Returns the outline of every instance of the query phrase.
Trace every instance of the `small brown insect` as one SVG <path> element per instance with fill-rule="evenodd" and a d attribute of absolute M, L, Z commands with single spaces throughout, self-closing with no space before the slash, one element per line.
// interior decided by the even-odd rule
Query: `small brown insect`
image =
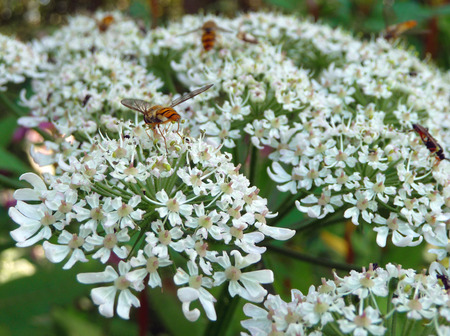
<path fill-rule="evenodd" d="M 202 26 L 202 27 L 192 30 L 178 36 L 181 36 L 185 35 L 201 30 L 203 31 L 201 41 L 202 39 L 202 44 L 205 51 L 209 51 L 210 50 L 214 47 L 216 40 L 216 33 L 217 31 L 228 32 L 230 33 L 231 31 L 220 27 L 212 20 L 210 20 L 205 22 Z"/>
<path fill-rule="evenodd" d="M 412 29 L 413 28 L 417 25 L 417 21 L 413 20 L 409 20 L 404 22 L 393 25 L 387 27 L 384 33 L 384 38 L 388 40 L 397 38 L 402 34 L 408 30 Z"/>
<path fill-rule="evenodd" d="M 170 122 L 178 122 L 177 134 L 181 136 L 179 133 L 179 122 L 181 118 L 180 115 L 172 108 L 184 102 L 209 89 L 214 84 L 209 84 L 191 92 L 185 94 L 171 102 L 170 106 L 153 105 L 146 101 L 138 99 L 124 99 L 120 102 L 125 106 L 133 110 L 143 113 L 145 123 L 150 126 L 155 133 L 157 133 L 157 129 L 163 138 L 167 148 L 166 140 L 158 126 Z"/>
<path fill-rule="evenodd" d="M 435 139 L 429 134 L 428 129 L 424 127 L 417 124 L 412 124 L 413 128 L 414 129 L 410 131 L 414 131 L 418 133 L 421 138 L 421 139 L 425 145 L 431 153 L 436 155 L 436 158 L 440 161 L 446 159 L 444 154 L 443 149 Z"/>
<path fill-rule="evenodd" d="M 112 15 L 108 15 L 104 17 L 98 22 L 98 28 L 101 32 L 105 32 L 111 25 L 115 20 L 113 16 Z"/>

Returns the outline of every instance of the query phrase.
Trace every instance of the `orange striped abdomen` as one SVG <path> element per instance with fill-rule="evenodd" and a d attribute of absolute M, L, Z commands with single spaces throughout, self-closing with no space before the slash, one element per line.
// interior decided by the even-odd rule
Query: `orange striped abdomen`
<path fill-rule="evenodd" d="M 207 51 L 211 50 L 215 44 L 216 34 L 214 30 L 206 29 L 205 29 L 202 35 L 202 42 L 204 50 Z"/>
<path fill-rule="evenodd" d="M 180 118 L 180 116 L 173 108 L 169 107 L 164 107 L 157 112 L 158 115 L 163 116 L 168 120 L 173 121 L 178 121 Z"/>

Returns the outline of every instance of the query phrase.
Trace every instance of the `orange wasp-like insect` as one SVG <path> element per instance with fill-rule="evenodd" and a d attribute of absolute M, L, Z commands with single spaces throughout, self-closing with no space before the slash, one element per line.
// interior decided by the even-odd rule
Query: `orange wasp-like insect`
<path fill-rule="evenodd" d="M 428 129 L 420 125 L 416 124 L 412 124 L 413 128 L 414 129 L 410 131 L 414 131 L 418 133 L 421 138 L 421 139 L 425 145 L 431 153 L 436 155 L 436 158 L 440 161 L 446 159 L 444 154 L 443 149 L 435 139 L 429 134 Z"/>
<path fill-rule="evenodd" d="M 185 94 L 171 102 L 170 106 L 153 105 L 146 101 L 138 99 L 124 99 L 120 102 L 125 106 L 133 110 L 143 113 L 144 117 L 144 122 L 151 127 L 153 131 L 159 130 L 159 132 L 163 138 L 167 149 L 166 139 L 159 128 L 160 125 L 170 122 L 178 122 L 178 128 L 176 132 L 180 137 L 179 130 L 181 116 L 172 108 L 184 102 L 209 89 L 214 84 L 209 84 L 191 92 Z"/>
<path fill-rule="evenodd" d="M 104 17 L 98 22 L 98 28 L 101 32 L 105 32 L 115 20 L 114 21 L 114 17 L 112 15 L 108 15 Z"/>
<path fill-rule="evenodd" d="M 409 20 L 404 22 L 389 26 L 385 29 L 384 34 L 383 33 L 384 38 L 388 40 L 397 38 L 400 35 L 409 30 L 413 28 L 417 25 L 417 21 L 413 20 Z"/>
<path fill-rule="evenodd" d="M 185 35 L 201 30 L 203 31 L 202 36 L 202 44 L 205 51 L 209 51 L 210 50 L 214 47 L 216 40 L 216 32 L 219 31 L 231 33 L 232 31 L 219 27 L 213 20 L 207 20 L 202 26 L 202 27 L 189 31 L 178 36 L 181 36 Z"/>

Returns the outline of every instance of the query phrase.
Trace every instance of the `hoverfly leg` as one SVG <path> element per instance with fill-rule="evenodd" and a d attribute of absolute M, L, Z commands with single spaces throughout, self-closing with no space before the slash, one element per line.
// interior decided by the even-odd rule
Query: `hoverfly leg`
<path fill-rule="evenodd" d="M 179 132 L 180 128 L 180 123 L 178 120 L 178 126 L 176 132 L 181 139 L 184 144 L 184 139 Z"/>
<path fill-rule="evenodd" d="M 166 138 L 163 134 L 160 128 L 159 129 L 159 124 L 156 125 L 156 126 L 160 134 L 164 140 L 166 151 L 167 155 L 168 153 L 168 149 L 167 145 Z"/>

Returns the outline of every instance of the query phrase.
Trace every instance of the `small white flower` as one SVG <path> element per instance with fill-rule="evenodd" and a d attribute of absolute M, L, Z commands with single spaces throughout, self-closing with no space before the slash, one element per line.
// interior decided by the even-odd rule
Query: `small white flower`
<path fill-rule="evenodd" d="M 120 228 L 122 229 L 126 227 L 134 228 L 135 224 L 134 220 L 141 220 L 144 213 L 144 211 L 140 209 L 134 210 L 135 207 L 141 202 L 141 198 L 138 194 L 129 199 L 131 200 L 127 203 L 122 202 L 122 198 L 118 197 L 112 200 L 111 205 L 115 211 L 110 212 L 107 222 L 103 225 L 106 227 L 110 227 L 118 223 Z"/>
<path fill-rule="evenodd" d="M 183 224 L 183 222 L 180 215 L 184 216 L 185 218 L 191 215 L 193 207 L 192 205 L 186 203 L 187 201 L 185 196 L 182 191 L 178 191 L 174 197 L 169 199 L 169 198 L 165 190 L 160 190 L 156 195 L 156 199 L 160 202 L 156 203 L 163 206 L 162 207 L 156 208 L 161 218 L 168 216 L 169 222 L 172 226 L 181 225 Z"/>
<path fill-rule="evenodd" d="M 301 200 L 301 203 L 297 200 L 295 204 L 298 210 L 302 212 L 307 213 L 309 217 L 314 218 L 323 218 L 330 213 L 334 213 L 335 211 L 334 206 L 339 207 L 343 205 L 342 199 L 342 195 L 331 196 L 331 191 L 328 189 L 324 189 L 320 197 L 318 198 L 312 194 L 308 196 Z M 304 206 L 300 203 L 308 204 L 312 204 L 312 206 Z"/>
<path fill-rule="evenodd" d="M 437 255 L 437 260 L 442 260 L 448 256 L 448 252 L 450 248 L 450 243 L 448 235 L 448 231 L 445 224 L 439 224 L 434 230 L 433 232 L 425 232 L 424 235 L 425 240 L 430 244 L 431 244 L 438 248 L 429 249 L 428 251 Z"/>
<path fill-rule="evenodd" d="M 261 302 L 267 293 L 267 291 L 260 285 L 273 282 L 273 273 L 269 270 L 262 270 L 243 273 L 241 270 L 246 267 L 257 262 L 261 259 L 261 255 L 257 254 L 250 254 L 244 257 L 237 250 L 233 250 L 230 254 L 235 257 L 235 266 L 232 265 L 227 253 L 224 251 L 222 256 L 217 257 L 217 262 L 226 270 L 223 272 L 215 272 L 214 275 L 215 287 L 226 281 L 229 281 L 228 289 L 231 296 L 238 295 L 247 300 L 253 302 Z"/>
<path fill-rule="evenodd" d="M 95 232 L 90 236 L 86 238 L 87 242 L 95 246 L 103 246 L 93 254 L 92 258 L 96 259 L 100 259 L 101 263 L 106 263 L 109 259 L 112 252 L 119 258 L 123 259 L 127 257 L 128 253 L 126 246 L 119 246 L 120 243 L 128 242 L 130 240 L 130 236 L 128 234 L 128 228 L 125 228 L 117 232 L 113 225 L 112 227 L 104 227 L 104 234 L 100 235 Z"/>
<path fill-rule="evenodd" d="M 17 241 L 17 247 L 24 247 L 33 245 L 43 239 L 48 239 L 51 237 L 52 233 L 50 226 L 55 226 L 58 230 L 62 230 L 64 226 L 58 219 L 51 210 L 47 208 L 44 204 L 35 205 L 31 205 L 21 201 L 18 201 L 16 207 L 9 208 L 8 213 L 9 215 L 20 227 L 10 232 L 13 239 Z"/>
<path fill-rule="evenodd" d="M 119 275 L 112 266 L 107 266 L 104 272 L 82 273 L 77 275 L 77 280 L 82 283 L 87 284 L 109 283 L 112 282 L 113 286 L 95 288 L 91 290 L 91 296 L 94 303 L 99 306 L 99 313 L 106 317 L 112 317 L 114 314 L 114 307 L 116 294 L 119 292 L 116 311 L 120 318 L 129 319 L 129 313 L 131 306 L 140 307 L 140 303 L 137 297 L 132 294 L 129 288 L 140 291 L 144 287 L 138 287 L 138 284 L 132 282 L 127 279 L 127 275 L 130 270 L 130 264 L 120 261 L 118 266 L 119 270 Z"/>
<path fill-rule="evenodd" d="M 158 272 L 159 268 L 168 266 L 172 264 L 172 262 L 167 255 L 159 257 L 151 252 L 152 246 L 148 244 L 143 249 L 138 251 L 137 257 L 132 257 L 130 263 L 134 268 L 145 266 L 144 268 L 139 268 L 128 273 L 126 277 L 132 282 L 137 282 L 141 283 L 148 275 L 148 285 L 152 288 L 158 287 L 162 287 L 162 282 Z"/>
<path fill-rule="evenodd" d="M 392 243 L 396 246 L 417 246 L 422 242 L 423 238 L 420 234 L 416 233 L 408 224 L 398 219 L 397 214 L 391 212 L 388 219 L 386 219 L 377 214 L 376 215 L 372 222 L 383 225 L 383 226 L 374 227 L 373 231 L 377 232 L 377 236 L 376 240 L 377 244 L 381 247 L 385 247 L 387 238 L 390 232 L 392 232 Z M 418 238 L 417 241 L 413 239 Z"/>
<path fill-rule="evenodd" d="M 377 204 L 375 201 L 371 201 L 369 196 L 365 193 L 359 190 L 355 192 L 356 200 L 354 199 L 352 194 L 347 194 L 343 196 L 344 201 L 348 203 L 354 204 L 355 206 L 348 209 L 344 212 L 344 218 L 352 218 L 353 224 L 357 225 L 359 224 L 358 220 L 360 215 L 362 215 L 362 217 L 367 223 L 371 223 L 372 219 L 373 219 L 374 215 L 367 210 L 368 209 L 372 211 L 377 211 Z"/>
<path fill-rule="evenodd" d="M 343 313 L 346 319 L 341 319 L 337 321 L 342 332 L 347 333 L 353 333 L 353 335 L 364 336 L 368 335 L 369 331 L 373 335 L 384 335 L 386 331 L 385 327 L 381 325 L 382 321 L 379 311 L 376 310 L 370 306 L 365 308 L 363 313 L 359 315 L 356 315 L 354 306 L 343 307 Z"/>
<path fill-rule="evenodd" d="M 376 177 L 376 183 L 371 182 L 367 177 L 364 180 L 364 184 L 367 189 L 366 192 L 370 199 L 374 198 L 375 196 L 379 198 L 383 203 L 387 203 L 389 199 L 389 195 L 395 195 L 396 191 L 395 187 L 386 187 L 384 183 L 385 183 L 386 177 L 384 174 L 378 173 Z"/>
<path fill-rule="evenodd" d="M 58 238 L 59 245 L 54 244 L 44 241 L 43 246 L 47 259 L 54 263 L 58 263 L 65 259 L 69 253 L 72 253 L 68 261 L 63 267 L 63 269 L 70 269 L 77 261 L 88 262 L 83 250 L 88 251 L 93 251 L 94 246 L 86 239 L 90 232 L 90 230 L 80 226 L 80 234 L 72 234 L 65 230 L 63 230 Z"/>
<path fill-rule="evenodd" d="M 214 307 L 214 303 L 217 300 L 203 287 L 210 288 L 214 285 L 212 279 L 199 275 L 197 265 L 191 261 L 188 261 L 187 265 L 189 272 L 189 274 L 179 267 L 174 277 L 174 281 L 176 285 L 181 285 L 188 284 L 188 287 L 183 287 L 177 290 L 178 297 L 183 304 L 183 312 L 188 320 L 193 321 L 197 320 L 199 316 L 198 308 L 191 311 L 188 309 L 191 302 L 198 298 L 205 311 L 206 314 L 209 320 L 214 321 L 217 319 L 216 313 Z"/>

